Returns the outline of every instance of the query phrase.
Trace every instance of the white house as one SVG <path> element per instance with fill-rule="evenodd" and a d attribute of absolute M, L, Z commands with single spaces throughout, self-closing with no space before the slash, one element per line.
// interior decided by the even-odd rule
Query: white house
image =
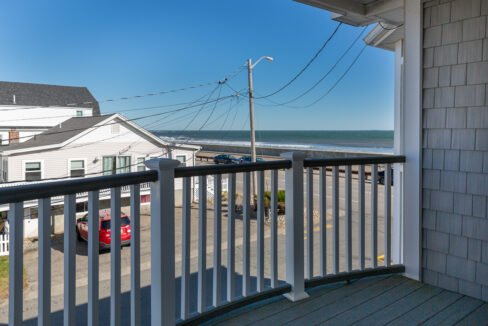
<path fill-rule="evenodd" d="M 167 143 L 119 114 L 112 114 L 103 116 L 73 117 L 24 142 L 11 144 L 0 148 L 0 171 L 4 182 L 0 183 L 0 187 L 5 187 L 22 184 L 29 182 L 47 182 L 51 179 L 66 178 L 78 178 L 87 176 L 108 175 L 119 173 L 136 172 L 145 170 L 144 160 L 151 158 L 173 158 L 181 161 L 183 166 L 193 166 L 195 161 L 195 154 L 200 148 L 196 146 L 186 145 L 174 145 Z M 37 201 L 25 203 L 25 216 L 36 218 L 37 214 Z M 36 220 L 26 219 L 26 236 L 38 234 Z M 100 193 L 101 207 L 108 205 L 109 189 Z M 77 201 L 82 211 L 87 199 L 87 194 L 77 194 Z M 142 186 L 141 191 L 142 201 L 146 203 L 149 199 L 149 187 Z M 62 199 L 52 198 L 52 206 L 61 208 L 63 204 Z M 55 220 L 55 231 L 62 231 L 62 220 Z M 130 196 L 129 189 L 123 188 L 122 193 L 122 198 Z M 175 191 L 180 192 L 182 187 L 181 182 L 175 184 Z M 9 210 L 8 204 L 0 207 L 0 212 L 5 212 Z"/>
<path fill-rule="evenodd" d="M 41 133 L 58 124 L 73 117 L 90 116 L 100 116 L 99 104 L 86 87 L 76 87 L 27 83 L 7 82 L 2 81 L 0 84 L 0 145 L 7 145 L 11 143 L 23 142 L 29 140 L 31 136 Z"/>

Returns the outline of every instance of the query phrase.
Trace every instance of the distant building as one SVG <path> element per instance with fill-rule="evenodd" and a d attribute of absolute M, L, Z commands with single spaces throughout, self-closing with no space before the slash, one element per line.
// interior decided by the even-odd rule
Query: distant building
<path fill-rule="evenodd" d="M 97 101 L 86 87 L 77 87 L 13 82 L 0 82 L 0 145 L 8 145 L 11 143 L 23 142 L 29 140 L 31 136 L 41 133 L 56 125 L 73 117 L 87 117 L 100 115 L 100 109 Z"/>

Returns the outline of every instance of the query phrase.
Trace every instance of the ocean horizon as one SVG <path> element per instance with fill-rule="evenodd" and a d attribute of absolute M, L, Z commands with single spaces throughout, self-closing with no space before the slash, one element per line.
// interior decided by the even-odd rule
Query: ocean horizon
<path fill-rule="evenodd" d="M 272 148 L 280 148 L 284 147 L 301 149 L 322 150 L 343 150 L 363 152 L 364 151 L 389 152 L 393 152 L 393 138 L 394 132 L 391 130 L 346 130 L 342 131 L 320 130 L 260 130 L 256 132 L 256 140 L 257 146 Z M 153 130 L 152 132 L 166 141 L 178 143 L 186 143 L 202 145 L 243 146 L 250 146 L 250 132 L 242 130 L 223 131 L 217 130 L 205 130 L 199 131 L 187 130 L 183 131 L 179 130 Z"/>

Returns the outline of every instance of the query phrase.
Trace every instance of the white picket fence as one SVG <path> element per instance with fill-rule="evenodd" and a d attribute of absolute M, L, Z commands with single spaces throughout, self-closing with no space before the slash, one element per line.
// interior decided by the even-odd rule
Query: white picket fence
<path fill-rule="evenodd" d="M 9 254 L 9 237 L 8 226 L 6 222 L 5 224 L 3 232 L 4 233 L 0 233 L 0 256 L 8 256 Z"/>

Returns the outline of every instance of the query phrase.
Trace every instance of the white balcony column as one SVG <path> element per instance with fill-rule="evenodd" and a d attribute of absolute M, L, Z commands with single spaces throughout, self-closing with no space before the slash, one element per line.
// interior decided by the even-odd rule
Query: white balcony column
<path fill-rule="evenodd" d="M 145 162 L 146 166 L 150 169 L 158 172 L 158 180 L 151 183 L 151 292 L 151 325 L 174 325 L 175 323 L 175 250 L 175 212 L 174 208 L 175 204 L 174 187 L 174 169 L 181 163 L 177 160 L 165 159 L 152 159 Z"/>
<path fill-rule="evenodd" d="M 290 152 L 281 154 L 281 157 L 292 161 L 292 167 L 285 172 L 286 206 L 286 231 L 285 242 L 286 280 L 292 287 L 291 292 L 284 295 L 291 301 L 298 301 L 309 297 L 304 288 L 304 192 L 304 181 L 303 179 L 304 169 L 303 165 L 305 156 L 303 152 Z"/>
<path fill-rule="evenodd" d="M 423 0 L 410 0 L 405 2 L 405 29 L 404 52 L 403 105 L 403 113 L 401 127 L 403 131 L 403 153 L 406 157 L 406 162 L 403 169 L 403 214 L 404 218 L 403 229 L 404 246 L 403 251 L 403 262 L 406 268 L 405 275 L 411 279 L 421 280 L 421 247 L 422 243 L 421 232 L 421 200 L 422 196 L 421 177 L 422 147 L 422 97 L 423 37 Z"/>

